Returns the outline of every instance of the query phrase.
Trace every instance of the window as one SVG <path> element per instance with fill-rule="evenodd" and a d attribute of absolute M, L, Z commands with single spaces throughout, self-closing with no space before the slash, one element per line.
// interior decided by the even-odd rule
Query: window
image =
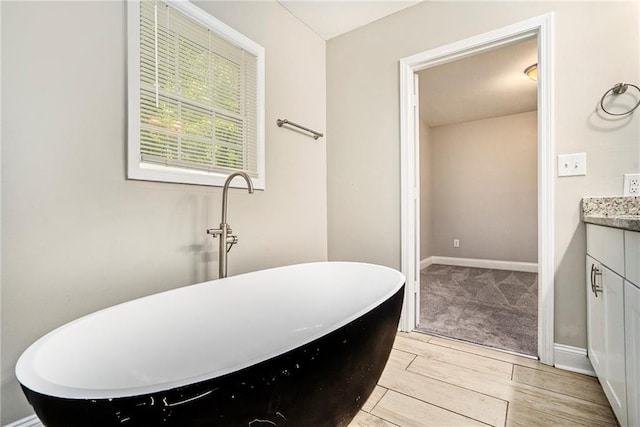
<path fill-rule="evenodd" d="M 135 179 L 221 186 L 229 174 L 239 170 L 251 175 L 255 188 L 264 188 L 264 49 L 257 44 L 187 1 L 144 0 L 139 2 L 128 2 L 129 56 L 129 93 L 128 178 Z"/>

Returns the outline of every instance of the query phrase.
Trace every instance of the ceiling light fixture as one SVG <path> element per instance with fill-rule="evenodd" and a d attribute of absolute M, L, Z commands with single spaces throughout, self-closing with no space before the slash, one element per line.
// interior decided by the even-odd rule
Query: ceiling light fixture
<path fill-rule="evenodd" d="M 524 74 L 525 74 L 532 80 L 537 81 L 538 77 L 538 64 L 536 63 L 532 65 L 531 65 L 524 70 Z"/>

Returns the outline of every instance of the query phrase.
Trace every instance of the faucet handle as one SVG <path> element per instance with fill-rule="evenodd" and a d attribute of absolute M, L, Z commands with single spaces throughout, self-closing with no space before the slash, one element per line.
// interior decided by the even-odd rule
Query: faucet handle
<path fill-rule="evenodd" d="M 214 238 L 222 234 L 222 230 L 220 229 L 208 229 L 207 228 L 206 233 L 212 235 Z"/>

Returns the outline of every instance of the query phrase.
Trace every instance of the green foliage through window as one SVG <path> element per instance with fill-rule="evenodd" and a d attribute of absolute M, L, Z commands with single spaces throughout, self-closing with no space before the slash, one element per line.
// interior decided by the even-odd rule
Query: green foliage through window
<path fill-rule="evenodd" d="M 140 149 L 141 161 L 213 171 L 243 170 L 252 175 L 256 175 L 256 80 L 257 60 L 255 56 L 229 43 L 210 30 L 162 2 L 142 1 L 140 20 L 140 126 L 141 130 Z"/>

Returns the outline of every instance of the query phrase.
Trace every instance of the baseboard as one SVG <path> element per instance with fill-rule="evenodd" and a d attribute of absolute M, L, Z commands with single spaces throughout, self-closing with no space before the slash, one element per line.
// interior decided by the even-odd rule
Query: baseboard
<path fill-rule="evenodd" d="M 587 351 L 583 348 L 574 347 L 555 343 L 554 346 L 554 365 L 556 368 L 591 376 L 596 376 L 596 375 L 587 356 Z"/>
<path fill-rule="evenodd" d="M 421 270 L 433 264 L 433 257 L 429 257 L 420 261 L 420 270 Z"/>
<path fill-rule="evenodd" d="M 509 261 L 505 261 L 477 259 L 435 256 L 430 257 L 420 261 L 420 270 L 433 264 L 439 264 L 457 266 L 505 270 L 538 273 L 538 263 L 532 263 Z"/>
<path fill-rule="evenodd" d="M 36 416 L 37 415 L 32 415 L 19 420 L 5 426 L 3 427 L 43 427 L 43 425 L 40 421 Z"/>

